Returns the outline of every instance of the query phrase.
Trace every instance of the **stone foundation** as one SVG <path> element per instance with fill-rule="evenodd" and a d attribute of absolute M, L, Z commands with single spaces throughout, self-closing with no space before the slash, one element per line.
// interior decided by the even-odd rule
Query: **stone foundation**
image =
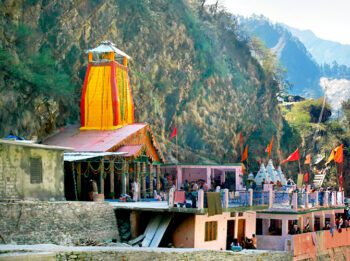
<path fill-rule="evenodd" d="M 119 240 L 116 217 L 113 208 L 106 203 L 92 202 L 63 202 L 21 201 L 13 203 L 0 203 L 0 244 L 8 244 L 12 243 L 19 244 L 41 244 L 50 243 L 64 245 L 69 245 L 74 244 L 80 241 L 92 240 L 100 242 L 115 239 Z"/>

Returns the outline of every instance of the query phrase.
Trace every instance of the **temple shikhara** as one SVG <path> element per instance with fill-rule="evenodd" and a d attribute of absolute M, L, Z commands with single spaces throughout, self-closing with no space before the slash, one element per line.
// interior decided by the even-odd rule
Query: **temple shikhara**
<path fill-rule="evenodd" d="M 341 174 L 339 178 L 339 188 L 317 189 L 322 186 L 327 169 L 321 159 L 314 164 L 315 168 L 322 164 L 322 169 L 315 177 L 315 186 L 311 187 L 306 175 L 299 174 L 297 183 L 284 175 L 280 162 L 277 166 L 271 155 L 274 137 L 267 148 L 268 156 L 266 162 L 262 162 L 256 174 L 243 172 L 242 162 L 248 160 L 248 146 L 246 146 L 240 163 L 217 164 L 178 162 L 174 163 L 166 161 L 150 125 L 146 123 L 136 123 L 132 90 L 129 78 L 128 64 L 131 58 L 109 41 L 103 41 L 100 45 L 87 51 L 87 68 L 81 95 L 81 113 L 80 124 L 66 126 L 40 144 L 32 144 L 25 142 L 0 140 L 0 171 L 7 174 L 0 176 L 0 195 L 11 200 L 25 200 L 29 199 L 67 201 L 94 201 L 94 208 L 109 209 L 113 220 L 117 216 L 119 237 L 130 246 L 189 248 L 240 251 L 244 248 L 274 251 L 285 251 L 296 260 L 316 260 L 319 255 L 333 255 L 337 249 L 350 245 L 350 231 L 345 222 L 345 201 Z M 333 150 L 326 164 L 343 164 L 343 144 Z M 301 173 L 298 147 L 284 162 L 299 161 L 299 172 Z M 13 154 L 9 165 L 4 159 Z M 19 162 L 18 157 L 26 158 L 25 162 Z M 19 235 L 18 223 L 14 235 Z M 309 159 L 305 164 L 312 165 Z"/>

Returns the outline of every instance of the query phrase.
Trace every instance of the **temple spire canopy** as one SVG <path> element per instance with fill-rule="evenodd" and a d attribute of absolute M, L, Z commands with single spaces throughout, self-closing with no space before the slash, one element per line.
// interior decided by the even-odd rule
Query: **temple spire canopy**
<path fill-rule="evenodd" d="M 96 47 L 92 49 L 87 50 L 86 52 L 89 53 L 107 53 L 112 52 L 123 57 L 128 58 L 126 59 L 131 59 L 131 57 L 124 52 L 117 48 L 115 44 L 110 41 L 102 41 L 99 46 Z"/>

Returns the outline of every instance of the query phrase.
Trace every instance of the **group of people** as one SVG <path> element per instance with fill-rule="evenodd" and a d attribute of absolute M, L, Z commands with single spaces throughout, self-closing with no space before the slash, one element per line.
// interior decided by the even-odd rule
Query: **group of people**
<path fill-rule="evenodd" d="M 253 234 L 251 239 L 250 239 L 247 237 L 242 237 L 240 242 L 239 243 L 237 239 L 233 239 L 233 241 L 230 246 L 232 251 L 240 251 L 243 249 L 256 249 L 256 238 L 255 234 Z"/>

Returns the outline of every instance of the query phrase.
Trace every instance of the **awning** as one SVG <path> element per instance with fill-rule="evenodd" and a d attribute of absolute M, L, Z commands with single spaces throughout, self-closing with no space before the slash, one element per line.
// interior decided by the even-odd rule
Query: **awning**
<path fill-rule="evenodd" d="M 64 153 L 64 161 L 72 162 L 75 161 L 79 161 L 88 159 L 92 158 L 108 156 L 121 156 L 127 153 L 123 152 L 70 152 L 68 153 Z"/>

